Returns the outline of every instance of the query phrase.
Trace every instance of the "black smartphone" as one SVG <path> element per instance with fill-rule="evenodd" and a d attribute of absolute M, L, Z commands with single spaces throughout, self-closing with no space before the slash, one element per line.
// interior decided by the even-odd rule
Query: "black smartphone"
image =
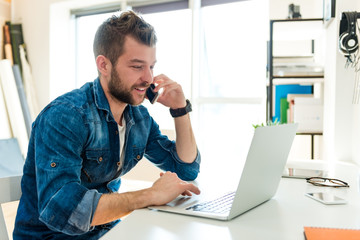
<path fill-rule="evenodd" d="M 156 101 L 159 95 L 159 93 L 158 92 L 154 92 L 155 85 L 154 84 L 150 84 L 150 86 L 146 91 L 146 95 L 148 99 L 151 103 L 152 104 L 154 104 Z"/>

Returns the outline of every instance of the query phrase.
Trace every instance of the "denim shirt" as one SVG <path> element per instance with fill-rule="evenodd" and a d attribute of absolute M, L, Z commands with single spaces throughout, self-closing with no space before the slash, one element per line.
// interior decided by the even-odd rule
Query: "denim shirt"
<path fill-rule="evenodd" d="M 119 221 L 91 228 L 92 219 L 100 197 L 105 193 L 118 192 L 121 182 L 120 177 L 132 169 L 144 156 L 162 170 L 176 172 L 182 180 L 194 180 L 199 172 L 200 156 L 199 151 L 194 162 L 190 164 L 184 162 L 178 157 L 175 146 L 175 142 L 160 133 L 159 127 L 144 106 L 127 106 L 124 112 L 126 123 L 125 143 L 124 148 L 125 158 L 120 171 L 118 166 L 120 162 L 120 148 L 117 123 L 114 119 L 98 77 L 94 82 L 86 84 L 80 88 L 57 98 L 44 108 L 33 124 L 21 185 L 23 193 L 19 204 L 13 237 L 16 239 L 98 239 Z"/>

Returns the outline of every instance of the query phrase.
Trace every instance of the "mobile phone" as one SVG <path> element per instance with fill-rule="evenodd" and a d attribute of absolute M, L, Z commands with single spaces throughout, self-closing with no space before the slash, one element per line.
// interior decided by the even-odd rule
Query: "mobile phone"
<path fill-rule="evenodd" d="M 150 84 L 150 86 L 146 91 L 146 95 L 148 99 L 151 103 L 152 104 L 154 104 L 157 100 L 157 99 L 159 96 L 159 92 L 154 92 L 155 85 L 154 84 Z"/>
<path fill-rule="evenodd" d="M 330 205 L 333 204 L 346 204 L 347 202 L 346 200 L 337 196 L 332 193 L 324 192 L 314 192 L 312 193 L 305 193 L 306 196 L 311 198 L 324 204 Z"/>

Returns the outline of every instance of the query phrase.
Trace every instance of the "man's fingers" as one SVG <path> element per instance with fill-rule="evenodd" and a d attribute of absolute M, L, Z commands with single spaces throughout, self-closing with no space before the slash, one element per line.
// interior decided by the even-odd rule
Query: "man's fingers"
<path fill-rule="evenodd" d="M 180 195 L 184 196 L 192 196 L 192 193 L 189 191 L 187 190 Z"/>
<path fill-rule="evenodd" d="M 198 187 L 191 183 L 189 183 L 178 178 L 177 174 L 172 172 L 162 172 L 160 173 L 160 177 L 153 185 L 153 187 L 158 191 L 165 192 L 168 194 L 167 199 L 163 200 L 160 201 L 160 205 L 168 202 L 174 199 L 174 198 L 180 194 L 184 196 L 192 196 L 192 194 L 200 194 L 200 191 Z M 166 195 L 161 195 L 164 196 Z"/>
<path fill-rule="evenodd" d="M 197 195 L 201 194 L 200 193 L 200 189 L 196 186 L 193 184 L 189 183 L 185 183 L 184 185 L 185 189 L 184 194 L 187 191 L 188 192 L 192 192 L 193 193 Z M 187 196 L 191 196 L 191 194 L 191 193 L 190 194 L 190 195 Z"/>

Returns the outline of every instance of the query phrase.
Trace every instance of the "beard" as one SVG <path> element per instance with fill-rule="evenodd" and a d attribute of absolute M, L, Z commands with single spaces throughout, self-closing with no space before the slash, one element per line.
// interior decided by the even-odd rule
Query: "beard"
<path fill-rule="evenodd" d="M 126 87 L 123 82 L 120 78 L 116 70 L 113 68 L 111 72 L 111 78 L 108 84 L 108 88 L 111 95 L 119 101 L 132 105 L 137 105 L 141 104 L 144 100 L 145 96 L 143 98 L 141 102 L 137 104 L 131 93 L 131 91 L 137 87 L 148 87 L 148 84 L 146 83 L 145 82 L 139 85 L 134 85 L 128 89 Z"/>

